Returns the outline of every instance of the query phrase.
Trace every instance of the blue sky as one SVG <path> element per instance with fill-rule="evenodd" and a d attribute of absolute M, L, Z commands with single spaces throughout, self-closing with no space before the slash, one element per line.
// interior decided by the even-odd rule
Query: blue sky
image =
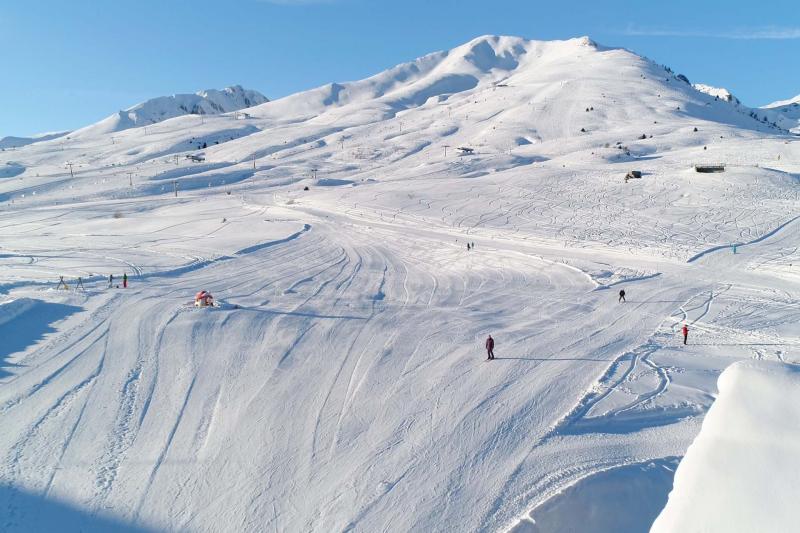
<path fill-rule="evenodd" d="M 800 10 L 798 0 L 755 3 L 747 0 L 709 1 L 625 1 L 395 0 L 191 0 L 0 0 L 0 136 L 78 128 L 150 97 L 240 84 L 274 98 L 329 82 L 359 79 L 432 51 L 451 48 L 482 34 L 518 35 L 533 39 L 556 39 L 587 35 L 604 45 L 625 47 L 669 66 L 695 81 L 726 87 L 748 105 L 761 105 L 800 94 Z"/>

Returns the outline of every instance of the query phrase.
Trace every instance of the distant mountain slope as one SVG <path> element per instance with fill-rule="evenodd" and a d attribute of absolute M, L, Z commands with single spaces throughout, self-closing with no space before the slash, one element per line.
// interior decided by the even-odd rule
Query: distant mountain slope
<path fill-rule="evenodd" d="M 640 120 L 644 125 L 675 119 L 700 119 L 757 130 L 772 130 L 772 125 L 708 96 L 700 95 L 685 79 L 668 68 L 627 50 L 600 46 L 587 37 L 558 41 L 534 41 L 512 36 L 483 36 L 450 50 L 432 53 L 359 81 L 329 84 L 267 103 L 254 109 L 254 115 L 283 124 L 293 124 L 301 121 L 334 122 L 340 127 L 389 119 L 411 110 L 432 110 L 437 105 L 462 106 L 470 102 L 483 103 L 487 96 L 477 96 L 486 90 L 498 90 L 494 97 L 507 100 L 502 105 L 489 99 L 482 108 L 497 107 L 491 123 L 505 119 L 504 130 L 513 122 L 520 122 L 523 132 L 534 127 L 542 138 L 573 136 L 614 126 L 622 121 Z M 534 115 L 539 121 L 519 120 Z"/>
<path fill-rule="evenodd" d="M 796 132 L 800 130 L 800 99 L 800 95 L 791 100 L 779 101 L 760 108 L 753 108 L 743 105 L 739 99 L 726 89 L 703 84 L 694 84 L 693 87 L 699 91 L 714 97 L 718 100 L 724 101 L 729 103 L 738 110 L 761 122 L 784 130 Z"/>
<path fill-rule="evenodd" d="M 18 148 L 34 143 L 47 141 L 61 137 L 70 133 L 68 130 L 60 132 L 46 133 L 29 137 L 6 136 L 0 139 L 0 149 Z"/>
<path fill-rule="evenodd" d="M 231 112 L 268 102 L 267 98 L 257 91 L 245 89 L 238 85 L 220 90 L 210 89 L 191 94 L 179 94 L 154 98 L 116 113 L 96 123 L 76 131 L 74 136 L 81 137 L 94 134 L 109 133 L 160 122 L 168 119 L 190 114 L 201 115 L 213 115 Z"/>
<path fill-rule="evenodd" d="M 731 92 L 724 88 L 720 88 L 704 84 L 699 83 L 692 86 L 699 91 L 719 99 L 739 105 L 741 103 L 739 99 L 734 96 Z"/>
<path fill-rule="evenodd" d="M 777 113 L 779 117 L 782 117 L 784 122 L 789 122 L 791 127 L 789 129 L 796 133 L 800 133 L 800 95 L 798 95 L 793 98 L 788 100 L 778 101 L 763 107 L 763 109 Z"/>

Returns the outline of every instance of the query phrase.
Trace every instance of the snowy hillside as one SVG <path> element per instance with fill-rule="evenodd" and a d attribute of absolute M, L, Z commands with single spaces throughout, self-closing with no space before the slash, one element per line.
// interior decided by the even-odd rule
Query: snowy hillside
<path fill-rule="evenodd" d="M 244 89 L 240 85 L 225 88 L 221 91 L 212 89 L 190 94 L 179 94 L 151 99 L 116 113 L 92 125 L 75 131 L 73 137 L 88 137 L 100 134 L 118 132 L 126 129 L 154 124 L 168 119 L 186 115 L 213 115 L 231 112 L 265 103 L 269 100 L 258 92 Z"/>
<path fill-rule="evenodd" d="M 713 96 L 717 100 L 728 102 L 736 109 L 752 118 L 770 126 L 790 132 L 799 133 L 798 126 L 800 126 L 800 104 L 791 101 L 779 102 L 760 108 L 751 108 L 746 106 L 728 90 L 703 84 L 693 84 L 694 88 L 703 93 Z"/>
<path fill-rule="evenodd" d="M 69 131 L 65 131 L 61 132 L 47 133 L 30 137 L 7 136 L 0 139 L 0 150 L 17 148 L 38 142 L 41 142 L 58 138 L 69 134 Z"/>
<path fill-rule="evenodd" d="M 0 522 L 7 531 L 116 528 L 182 531 L 555 531 L 566 519 L 599 533 L 652 524 L 666 499 L 676 464 L 696 436 L 716 393 L 716 378 L 739 359 L 799 361 L 800 140 L 687 83 L 664 67 L 626 50 L 603 47 L 586 38 L 546 42 L 488 35 L 357 81 L 332 83 L 233 113 L 176 116 L 142 127 L 110 119 L 65 137 L 0 153 L 0 333 L 6 341 L 0 351 Z M 192 302 L 199 290 L 211 291 L 220 307 L 196 308 Z M 696 173 L 693 165 L 724 164 L 724 173 Z M 493 335 L 497 360 L 487 362 L 483 341 Z M 687 346 L 679 334 L 684 323 L 690 328 Z"/>
<path fill-rule="evenodd" d="M 670 495 L 668 504 L 652 528 L 651 533 L 723 531 L 730 532 L 775 531 L 792 531 L 798 527 L 793 497 L 800 489 L 800 481 L 797 477 L 798 436 L 800 425 L 800 366 L 774 363 L 735 363 L 721 375 L 719 384 L 720 396 L 709 411 L 699 435 L 690 447 L 675 476 L 675 488 Z"/>
<path fill-rule="evenodd" d="M 791 125 L 790 129 L 796 133 L 800 133 L 800 94 L 793 99 L 775 102 L 764 107 L 764 109 L 776 113 Z"/>

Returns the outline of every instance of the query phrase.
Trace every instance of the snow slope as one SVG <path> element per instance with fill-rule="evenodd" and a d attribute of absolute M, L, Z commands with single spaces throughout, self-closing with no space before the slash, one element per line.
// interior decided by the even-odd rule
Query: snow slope
<path fill-rule="evenodd" d="M 178 94 L 151 99 L 116 113 L 94 124 L 75 131 L 72 135 L 79 138 L 100 134 L 118 132 L 126 129 L 154 124 L 168 119 L 186 115 L 212 115 L 232 112 L 264 103 L 269 100 L 257 91 L 243 89 L 237 85 L 220 90 L 209 89 L 192 94 Z"/>
<path fill-rule="evenodd" d="M 797 519 L 793 498 L 800 488 L 800 480 L 797 476 L 797 445 L 800 426 L 800 366 L 786 364 L 757 362 L 740 362 L 729 367 L 719 378 L 719 396 L 709 411 L 698 436 L 689 448 L 676 473 L 674 486 L 667 505 L 651 528 L 652 533 L 682 531 L 689 532 L 712 531 L 744 532 L 755 531 L 791 531 L 796 529 Z"/>
<path fill-rule="evenodd" d="M 724 100 L 730 102 L 734 103 L 738 105 L 742 103 L 731 92 L 724 88 L 720 88 L 698 83 L 699 84 L 693 84 L 693 87 L 699 91 Z"/>
<path fill-rule="evenodd" d="M 0 150 L 19 148 L 31 144 L 38 142 L 41 142 L 54 139 L 68 135 L 70 131 L 64 131 L 62 132 L 46 133 L 29 137 L 6 136 L 0 139 Z"/>
<path fill-rule="evenodd" d="M 22 532 L 41 523 L 36 511 L 43 503 L 63 509 L 85 528 L 111 520 L 133 528 L 190 531 L 427 531 L 502 530 L 572 513 L 592 491 L 673 463 L 692 442 L 714 397 L 719 372 L 741 358 L 797 361 L 800 144 L 796 138 L 689 86 L 663 67 L 626 50 L 601 47 L 587 38 L 548 42 L 486 35 L 449 51 L 437 52 L 360 81 L 331 84 L 252 107 L 246 119 L 229 114 L 179 117 L 111 133 L 99 128 L 0 154 L 0 168 L 13 160 L 16 175 L 0 182 L 0 291 L 10 299 L 29 298 L 42 311 L 0 356 L 0 478 L 8 490 L 0 491 L 5 530 Z M 668 472 L 638 482 L 651 505 L 620 506 L 617 513 L 648 508 L 666 498 Z M 653 518 L 641 513 L 587 523 L 594 532 Z M 190 299 L 204 288 L 225 305 L 214 309 L 195 309 Z M 723 174 L 696 174 L 693 163 L 726 162 Z M 484 362 L 483 341 L 490 332 L 497 341 L 497 361 Z M 680 344 L 679 329 L 690 326 L 690 345 Z M 642 170 L 642 180 L 622 181 L 628 170 Z M 116 288 L 123 271 L 131 277 L 129 289 Z M 616 293 L 624 287 L 629 301 L 618 304 Z M 55 290 L 63 274 L 71 290 Z M 74 290 L 79 275 L 87 290 Z"/>
<path fill-rule="evenodd" d="M 799 95 L 791 99 L 782 101 L 778 101 L 763 107 L 763 109 L 771 111 L 778 114 L 783 120 L 788 122 L 792 125 L 790 129 L 796 133 L 800 133 L 800 95 Z"/>
<path fill-rule="evenodd" d="M 693 84 L 694 88 L 703 93 L 713 96 L 717 99 L 730 103 L 734 108 L 747 115 L 766 124 L 791 132 L 798 133 L 798 124 L 800 120 L 800 104 L 794 103 L 790 100 L 779 102 L 760 108 L 751 108 L 746 106 L 728 90 L 724 88 L 719 88 L 703 84 Z"/>

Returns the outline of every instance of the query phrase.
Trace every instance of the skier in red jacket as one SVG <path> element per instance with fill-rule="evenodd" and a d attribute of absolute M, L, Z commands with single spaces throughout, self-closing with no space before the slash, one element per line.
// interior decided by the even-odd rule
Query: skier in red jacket
<path fill-rule="evenodd" d="M 487 352 L 488 356 L 487 360 L 491 360 L 495 359 L 493 352 L 494 344 L 494 339 L 493 339 L 490 334 L 486 340 L 485 345 Z"/>
<path fill-rule="evenodd" d="M 688 344 L 687 343 L 688 333 L 688 327 L 685 323 L 682 328 L 683 340 L 684 345 Z"/>

